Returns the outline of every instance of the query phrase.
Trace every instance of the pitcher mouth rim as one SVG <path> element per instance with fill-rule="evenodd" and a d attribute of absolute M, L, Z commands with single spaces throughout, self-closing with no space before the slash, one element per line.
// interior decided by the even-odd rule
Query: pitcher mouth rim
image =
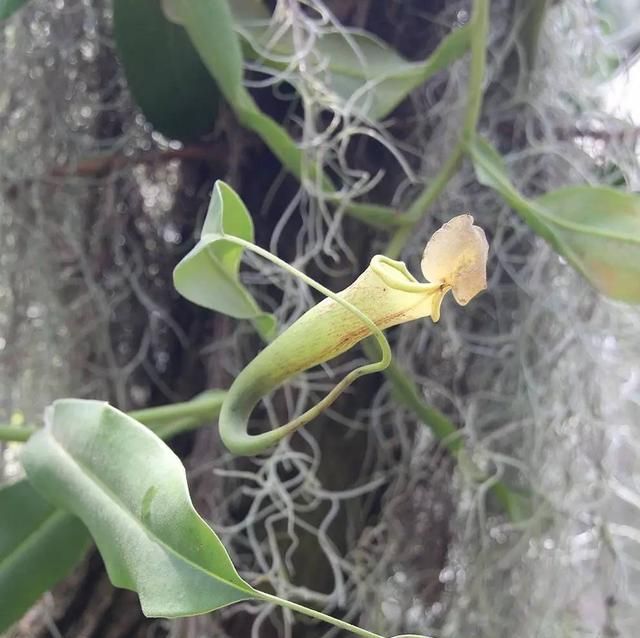
<path fill-rule="evenodd" d="M 378 254 L 371 259 L 370 266 L 373 271 L 389 286 L 394 289 L 409 292 L 433 293 L 438 290 L 444 291 L 443 285 L 438 283 L 422 282 L 418 281 L 411 273 L 403 261 L 397 261 L 383 255 Z"/>

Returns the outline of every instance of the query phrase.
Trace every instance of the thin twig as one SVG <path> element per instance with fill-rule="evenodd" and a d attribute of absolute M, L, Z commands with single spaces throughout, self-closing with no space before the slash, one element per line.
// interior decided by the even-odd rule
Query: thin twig
<path fill-rule="evenodd" d="M 154 164 L 177 160 L 212 162 L 224 161 L 227 154 L 227 150 L 224 145 L 192 145 L 177 149 L 161 149 L 140 152 L 129 155 L 120 153 L 108 154 L 88 158 L 75 162 L 55 167 L 49 175 L 56 177 L 95 177 L 102 176 L 112 171 L 135 165 L 146 164 Z"/>

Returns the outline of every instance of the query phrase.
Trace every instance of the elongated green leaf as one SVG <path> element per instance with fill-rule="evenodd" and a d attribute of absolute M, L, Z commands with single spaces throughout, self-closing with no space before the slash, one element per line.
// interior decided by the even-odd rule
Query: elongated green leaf
<path fill-rule="evenodd" d="M 254 591 L 237 573 L 222 543 L 195 510 L 190 500 L 184 468 L 175 454 L 155 435 L 135 420 L 103 402 L 68 399 L 55 402 L 50 410 L 48 425 L 32 437 L 23 450 L 22 461 L 30 481 L 51 502 L 67 508 L 79 517 L 89 529 L 100 551 L 113 585 L 138 591 L 143 611 L 148 616 L 172 617 L 204 613 L 235 602 L 255 597 Z"/>
<path fill-rule="evenodd" d="M 65 576 L 83 557 L 90 542 L 90 535 L 80 520 L 61 509 L 47 503 L 27 481 L 22 481 L 0 491 L 0 601 L 7 601 L 7 607 L 0 606 L 0 632 L 17 619 L 48 589 Z M 226 392 L 219 390 L 211 390 L 194 397 L 191 401 L 137 411 L 131 415 L 150 428 L 161 438 L 166 440 L 174 435 L 200 426 L 218 414 Z M 18 547 L 23 551 L 13 551 Z"/>
<path fill-rule="evenodd" d="M 27 0 L 0 0 L 0 20 L 4 20 L 8 18 L 12 15 L 24 5 L 29 1 Z"/>
<path fill-rule="evenodd" d="M 38 598 L 58 581 L 67 575 L 86 553 L 90 545 L 90 536 L 84 525 L 74 516 L 49 504 L 25 479 L 0 489 L 0 634 L 20 618 Z"/>
<path fill-rule="evenodd" d="M 303 156 L 302 151 L 281 125 L 260 110 L 244 86 L 243 79 L 243 59 L 241 43 L 234 29 L 234 22 L 229 4 L 226 0 L 172 0 L 172 9 L 187 31 L 202 60 L 241 122 L 259 135 L 280 161 L 292 174 L 301 179 L 303 175 Z M 309 166 L 310 177 L 314 178 L 314 168 Z"/>
<path fill-rule="evenodd" d="M 260 334 L 268 341 L 275 333 L 276 321 L 273 315 L 262 312 L 248 291 L 239 280 L 239 268 L 243 248 L 224 239 L 223 234 L 236 236 L 252 243 L 254 234 L 252 220 L 241 199 L 228 185 L 221 181 L 216 181 L 209 208 L 202 230 L 200 242 L 182 260 L 174 269 L 174 284 L 177 291 L 186 298 L 194 303 L 239 319 L 250 319 L 255 325 Z"/>
<path fill-rule="evenodd" d="M 305 162 L 302 150 L 279 123 L 261 111 L 243 84 L 243 65 L 242 48 L 229 4 L 226 0 L 211 2 L 204 0 L 165 0 L 172 14 L 185 28 L 204 63 L 242 124 L 257 134 L 266 144 L 286 169 L 300 180 L 307 179 L 321 184 L 328 193 L 336 192 L 335 186 L 327 175 L 319 171 L 315 162 Z M 368 223 L 385 227 L 401 224 L 397 211 L 387 207 L 363 204 L 358 204 L 347 208 L 346 212 Z M 236 12 L 238 5 L 260 7 L 259 0 L 239 0 L 231 4 Z"/>
<path fill-rule="evenodd" d="M 351 101 L 356 109 L 376 120 L 385 117 L 412 91 L 465 54 L 468 49 L 470 30 L 467 26 L 454 31 L 445 38 L 431 56 L 421 62 L 411 62 L 401 57 L 383 42 L 365 33 L 355 33 L 353 41 L 354 49 L 341 34 L 332 34 L 322 39 L 321 46 L 327 54 L 332 75 L 330 86 L 344 103 Z M 362 94 L 365 88 L 371 86 L 373 90 L 370 98 L 365 90 L 363 97 L 353 102 L 354 96 Z"/>
<path fill-rule="evenodd" d="M 353 110 L 374 119 L 382 118 L 395 108 L 412 90 L 425 82 L 436 73 L 464 55 L 468 48 L 470 31 L 468 26 L 452 32 L 425 61 L 411 62 L 401 56 L 380 39 L 365 31 L 354 29 L 346 29 L 341 32 L 320 32 L 314 45 L 311 57 L 317 59 L 322 69 L 320 77 L 343 108 L 347 102 Z M 274 38 L 273 30 L 268 29 L 270 14 L 261 0 L 235 0 L 231 4 L 236 30 L 247 43 L 251 57 L 257 57 L 266 65 L 277 69 L 286 68 L 286 60 L 291 60 L 296 53 L 292 29 L 278 30 L 278 37 Z M 286 77 L 295 86 L 298 78 L 293 74 Z"/>
<path fill-rule="evenodd" d="M 114 33 L 119 58 L 124 68 L 129 87 L 136 101 L 147 119 L 157 131 L 168 137 L 183 140 L 195 139 L 212 130 L 215 121 L 219 96 L 217 85 L 205 67 L 184 28 L 171 22 L 165 17 L 159 0 L 114 0 Z"/>
<path fill-rule="evenodd" d="M 172 11 L 188 33 L 203 62 L 217 83 L 228 102 L 236 108 L 251 99 L 243 84 L 243 58 L 241 45 L 233 26 L 233 20 L 229 4 L 226 0 L 171 0 Z"/>
<path fill-rule="evenodd" d="M 567 250 L 567 255 L 594 285 L 609 297 L 631 303 L 640 303 L 640 196 L 606 187 L 575 186 L 557 190 L 535 199 L 534 203 L 548 213 L 548 223 Z"/>
<path fill-rule="evenodd" d="M 532 200 L 521 195 L 510 182 L 502 158 L 488 142 L 477 138 L 469 148 L 479 182 L 499 192 L 531 227 L 565 257 L 596 287 L 609 297 L 631 303 L 640 303 L 640 196 L 607 187 L 574 186 L 559 189 Z"/>

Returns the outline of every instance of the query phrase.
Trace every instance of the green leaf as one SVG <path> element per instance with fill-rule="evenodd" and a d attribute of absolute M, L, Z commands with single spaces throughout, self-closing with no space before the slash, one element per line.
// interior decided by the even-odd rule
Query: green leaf
<path fill-rule="evenodd" d="M 239 269 L 243 248 L 225 239 L 223 234 L 235 236 L 250 242 L 254 239 L 253 222 L 241 199 L 227 184 L 219 180 L 215 184 L 208 212 L 202 230 L 200 241 L 181 261 L 174 270 L 174 286 L 181 295 L 196 304 L 239 319 L 248 319 L 252 321 L 261 335 L 268 341 L 275 333 L 276 321 L 273 315 L 262 312 L 252 296 L 239 280 Z"/>
<path fill-rule="evenodd" d="M 26 4 L 28 0 L 0 0 L 0 20 L 4 20 L 8 18 L 21 8 L 22 6 Z"/>
<path fill-rule="evenodd" d="M 362 100 L 362 112 L 373 119 L 381 119 L 387 115 L 413 90 L 426 82 L 434 75 L 462 57 L 468 49 L 470 30 L 467 26 L 451 32 L 428 58 L 420 62 L 411 62 L 403 58 L 381 41 L 365 33 L 354 34 L 354 42 L 360 55 L 356 55 L 342 35 L 336 34 L 327 37 L 326 43 L 322 42 L 329 57 L 330 67 L 334 75 L 331 85 L 341 99 L 346 102 L 369 85 L 374 86 L 372 103 L 368 107 Z M 335 66 L 330 65 L 333 60 Z"/>
<path fill-rule="evenodd" d="M 611 298 L 632 303 L 640 303 L 640 196 L 608 187 L 575 186 L 556 190 L 533 200 L 535 204 L 547 213 L 547 222 L 566 250 L 566 255 L 598 289 Z"/>
<path fill-rule="evenodd" d="M 189 495 L 184 468 L 176 455 L 159 438 L 137 421 L 103 402 L 68 399 L 53 403 L 46 428 L 33 435 L 23 449 L 22 461 L 30 481 L 46 498 L 76 514 L 89 529 L 100 551 L 113 585 L 138 591 L 143 611 L 147 616 L 173 617 L 204 613 L 232 603 L 256 597 L 255 590 L 238 575 L 222 543 L 193 507 Z"/>
<path fill-rule="evenodd" d="M 306 162 L 302 150 L 281 125 L 261 111 L 243 84 L 243 60 L 241 44 L 229 3 L 224 0 L 213 2 L 205 0 L 166 0 L 173 16 L 183 24 L 200 56 L 242 125 L 255 132 L 265 143 L 287 170 L 301 181 L 307 180 L 320 183 L 326 192 L 339 196 L 330 178 L 320 170 L 315 162 Z M 395 210 L 381 206 L 357 204 L 348 207 L 346 212 L 368 223 L 385 227 L 401 224 Z M 234 11 L 239 11 L 239 7 L 249 7 L 249 16 L 253 15 L 252 11 L 261 6 L 260 0 L 235 0 L 232 4 Z"/>
<path fill-rule="evenodd" d="M 213 2 L 206 0 L 172 0 L 171 8 L 187 31 L 202 60 L 242 124 L 255 132 L 267 145 L 285 167 L 300 180 L 303 176 L 303 153 L 296 143 L 282 126 L 270 117 L 262 112 L 246 89 L 243 82 L 243 60 L 242 49 L 239 38 L 234 29 L 234 23 L 229 4 L 226 0 L 217 0 Z M 308 167 L 309 178 L 314 180 L 315 174 L 314 164 Z M 330 190 L 330 183 L 324 178 L 324 182 Z"/>
<path fill-rule="evenodd" d="M 184 26 L 203 62 L 217 83 L 228 102 L 237 109 L 241 102 L 252 101 L 243 84 L 243 58 L 240 42 L 234 30 L 232 16 L 228 2 L 224 0 L 171 0 L 172 11 Z"/>
<path fill-rule="evenodd" d="M 58 581 L 66 576 L 83 557 L 89 548 L 91 539 L 84 525 L 74 516 L 49 504 L 25 479 L 0 489 L 0 634 L 24 614 L 38 598 Z"/>
<path fill-rule="evenodd" d="M 479 182 L 497 191 L 535 231 L 543 237 L 596 287 L 608 297 L 632 303 L 640 303 L 640 196 L 603 186 L 574 186 L 562 188 L 533 199 L 523 197 L 510 182 L 503 160 L 494 148 L 485 140 L 478 138 L 469 147 Z"/>
<path fill-rule="evenodd" d="M 216 116 L 219 97 L 219 89 L 199 57 L 184 28 L 170 21 L 165 17 L 159 0 L 114 0 L 114 32 L 118 55 L 123 66 L 130 90 L 145 116 L 157 131 L 168 137 L 185 141 L 195 139 L 212 130 Z"/>
<path fill-rule="evenodd" d="M 365 31 L 356 29 L 346 29 L 342 32 L 319 33 L 313 48 L 314 55 L 327 62 L 320 76 L 343 107 L 347 103 L 360 114 L 376 119 L 381 119 L 394 109 L 412 90 L 424 83 L 436 73 L 464 55 L 469 46 L 470 28 L 466 26 L 450 33 L 426 60 L 412 63 L 401 56 L 380 39 Z M 278 38 L 274 39 L 273 30 L 268 28 L 269 13 L 263 3 L 257 0 L 236 0 L 231 5 L 236 29 L 247 43 L 251 56 L 259 58 L 261 62 L 278 70 L 287 66 L 281 61 L 293 57 L 296 51 L 292 29 L 278 33 Z M 295 87 L 298 79 L 294 74 L 286 77 Z"/>
<path fill-rule="evenodd" d="M 48 589 L 67 575 L 74 565 L 82 559 L 90 543 L 90 535 L 80 520 L 60 509 L 48 504 L 27 481 L 22 481 L 4 489 L 0 489 L 0 520 L 11 521 L 4 528 L 0 528 L 0 600 L 7 601 L 7 607 L 0 607 L 0 632 L 16 620 Z M 218 415 L 226 392 L 219 390 L 211 390 L 194 397 L 191 401 L 135 411 L 132 416 L 153 430 L 159 438 L 167 439 L 178 433 L 198 427 Z M 19 545 L 25 549 L 17 560 L 18 553 L 11 551 Z"/>

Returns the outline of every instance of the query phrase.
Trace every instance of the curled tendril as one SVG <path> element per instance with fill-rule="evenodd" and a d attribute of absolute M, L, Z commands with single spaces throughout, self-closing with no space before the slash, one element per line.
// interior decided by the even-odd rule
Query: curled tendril
<path fill-rule="evenodd" d="M 382 255 L 375 255 L 366 270 L 346 289 L 336 294 L 331 292 L 300 274 L 309 283 L 326 294 L 327 298 L 309 310 L 260 352 L 239 374 L 229 390 L 221 411 L 219 424 L 222 441 L 231 452 L 241 455 L 257 454 L 311 420 L 330 405 L 354 381 L 361 376 L 384 369 L 390 361 L 389 347 L 381 331 L 404 322 L 427 317 L 437 323 L 443 298 L 450 289 L 459 303 L 464 306 L 475 295 L 486 288 L 486 265 L 488 246 L 483 230 L 474 225 L 471 215 L 461 215 L 454 218 L 435 233 L 427 245 L 422 262 L 423 273 L 431 282 L 419 282 L 408 270 L 404 262 L 393 260 Z M 319 402 L 303 414 L 286 424 L 265 433 L 253 435 L 247 432 L 249 417 L 260 399 L 297 374 L 334 358 L 348 350 L 364 338 L 373 334 L 377 336 L 384 354 L 379 362 L 363 366 L 349 373 Z M 252 247 L 261 255 L 265 251 Z"/>

